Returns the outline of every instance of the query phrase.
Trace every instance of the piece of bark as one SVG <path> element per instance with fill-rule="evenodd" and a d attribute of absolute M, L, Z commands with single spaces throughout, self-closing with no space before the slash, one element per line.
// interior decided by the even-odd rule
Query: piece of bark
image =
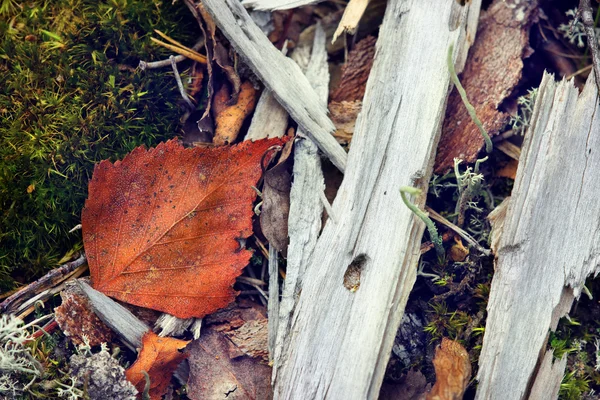
<path fill-rule="evenodd" d="M 230 331 L 224 332 L 225 336 L 237 347 L 238 347 L 243 354 L 253 358 L 259 358 L 266 363 L 269 363 L 268 340 L 268 322 L 267 318 L 263 317 L 260 319 L 248 321 L 238 328 Z"/>
<path fill-rule="evenodd" d="M 272 399 L 270 380 L 271 368 L 250 357 L 243 356 L 230 358 L 230 340 L 212 326 L 202 332 L 202 337 L 188 346 L 190 371 L 188 382 L 188 397 L 193 400 L 205 399 L 209 400 L 228 399 L 238 400 L 247 399 Z"/>
<path fill-rule="evenodd" d="M 375 52 L 376 37 L 369 36 L 359 42 L 353 50 L 349 52 L 347 62 L 342 68 L 342 76 L 339 84 L 335 90 L 331 93 L 331 101 L 336 102 L 362 100 L 364 96 L 367 82 L 373 63 Z"/>
<path fill-rule="evenodd" d="M 244 61 L 271 91 L 294 120 L 305 130 L 334 165 L 343 171 L 346 165 L 347 154 L 331 134 L 335 128 L 324 109 L 318 106 L 318 98 L 310 84 L 294 62 L 281 54 L 255 24 L 239 1 L 235 0 L 203 0 L 203 4 L 221 30 Z"/>
<path fill-rule="evenodd" d="M 523 67 L 523 60 L 531 51 L 529 44 L 529 28 L 537 18 L 537 0 L 514 4 L 501 0 L 495 0 L 493 4 L 482 14 L 476 40 L 469 54 L 469 58 L 460 79 L 471 103 L 474 107 L 479 118 L 490 136 L 497 134 L 507 123 L 509 115 L 499 111 L 498 107 L 510 94 L 520 81 Z M 449 98 L 435 165 L 436 174 L 442 174 L 451 169 L 455 158 L 460 158 L 468 163 L 474 162 L 484 144 L 482 136 L 470 117 L 458 92 L 455 89 Z"/>
<path fill-rule="evenodd" d="M 279 327 L 280 296 L 279 275 L 278 253 L 277 252 L 273 245 L 269 244 L 269 290 L 268 313 L 269 318 L 268 323 L 268 351 L 270 361 L 274 358 L 275 351 L 276 337 Z"/>
<path fill-rule="evenodd" d="M 551 398 L 553 385 L 540 375 L 538 367 L 546 349 L 549 332 L 556 329 L 559 319 L 569 311 L 574 298 L 579 297 L 587 276 L 600 272 L 600 238 L 599 234 L 600 209 L 597 205 L 600 176 L 596 172 L 600 167 L 600 154 L 597 150 L 600 145 L 600 114 L 597 89 L 591 73 L 581 95 L 571 81 L 555 82 L 552 75 L 545 74 L 539 88 L 530 126 L 523 145 L 516 178 L 497 253 L 496 271 L 492 281 L 485 334 L 479 363 L 477 399 L 527 399 L 532 387 L 545 388 L 545 398 Z M 557 372 L 553 375 L 560 379 L 561 373 Z M 544 379 L 543 385 L 537 383 L 538 379 Z"/>
<path fill-rule="evenodd" d="M 278 328 L 274 346 L 273 367 L 273 379 L 275 380 L 283 361 L 283 349 L 289 333 L 291 316 L 300 288 L 307 262 L 315 247 L 321 226 L 323 207 L 320 197 L 325 188 L 323 174 L 317 146 L 305 134 L 304 130 L 300 128 L 294 152 L 293 182 L 290 195 L 290 206 L 288 224 L 289 240 L 286 277 L 279 306 Z M 318 96 L 320 106 L 326 108 L 328 93 L 329 75 L 327 58 L 325 33 L 320 23 L 316 23 L 315 36 L 310 59 L 306 68 L 306 75 Z"/>
<path fill-rule="evenodd" d="M 55 308 L 55 319 L 63 333 L 76 345 L 84 344 L 84 337 L 87 339 L 90 346 L 100 345 L 102 343 L 111 343 L 113 336 L 112 332 L 96 315 L 92 309 L 87 297 L 77 285 L 73 282 L 67 286 L 61 293 L 62 304 Z"/>
<path fill-rule="evenodd" d="M 332 41 L 335 42 L 340 35 L 344 33 L 354 34 L 359 23 L 367 7 L 369 0 L 350 0 L 346 7 L 343 15 L 339 25 L 334 34 Z"/>
<path fill-rule="evenodd" d="M 339 143 L 343 145 L 346 145 L 350 143 L 355 129 L 356 120 L 362 108 L 362 100 L 356 100 L 354 101 L 347 101 L 335 102 L 333 101 L 329 103 L 329 109 L 331 118 L 336 128 L 334 136 Z"/>
<path fill-rule="evenodd" d="M 450 82 L 446 60 L 449 44 L 455 43 L 455 58 L 462 60 L 467 49 L 466 21 L 479 10 L 480 2 L 473 0 L 463 7 L 457 2 L 440 2 L 436 0 L 390 0 L 378 39 L 375 59 L 349 156 L 348 169 L 333 206 L 337 221 L 328 220 L 306 268 L 300 296 L 294 311 L 285 350 L 286 360 L 275 383 L 275 397 L 283 399 L 328 398 L 354 399 L 377 398 L 393 343 L 408 296 L 414 284 L 424 225 L 402 202 L 398 188 L 409 184 L 426 190 L 431 175 L 435 145 L 439 138 Z M 347 267 L 357 260 L 364 260 L 358 266 L 361 270 L 360 288 L 354 293 L 342 286 Z M 425 201 L 424 194 L 414 202 L 421 207 Z"/>
<path fill-rule="evenodd" d="M 469 382 L 471 375 L 471 367 L 469 355 L 465 348 L 457 342 L 443 337 L 441 344 L 436 350 L 433 362 L 435 369 L 436 377 L 436 381 L 432 389 L 427 395 L 426 400 L 458 400 L 462 399 Z"/>

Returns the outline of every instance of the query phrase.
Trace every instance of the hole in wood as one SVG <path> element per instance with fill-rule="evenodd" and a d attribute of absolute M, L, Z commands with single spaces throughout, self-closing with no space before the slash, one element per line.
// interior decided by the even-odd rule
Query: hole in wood
<path fill-rule="evenodd" d="M 352 292 L 356 292 L 360 286 L 360 279 L 362 270 L 369 258 L 364 254 L 360 254 L 354 258 L 354 259 L 348 266 L 343 279 L 343 284 L 345 288 Z"/>

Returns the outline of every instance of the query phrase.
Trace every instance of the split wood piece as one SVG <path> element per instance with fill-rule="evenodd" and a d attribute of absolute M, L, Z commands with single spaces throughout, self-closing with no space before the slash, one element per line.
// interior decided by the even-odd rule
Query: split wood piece
<path fill-rule="evenodd" d="M 97 316 L 109 327 L 114 331 L 131 350 L 136 351 L 142 347 L 142 336 L 151 329 L 145 324 L 124 307 L 102 293 L 94 289 L 85 282 L 81 280 L 77 280 L 76 282 L 88 298 L 93 309 Z"/>
<path fill-rule="evenodd" d="M 255 23 L 238 0 L 203 0 L 203 5 L 240 56 L 273 94 L 290 115 L 311 137 L 327 157 L 331 159 L 332 163 L 343 172 L 346 166 L 347 154 L 331 134 L 335 128 L 324 109 L 318 106 L 319 102 L 317 96 L 306 78 L 295 63 L 277 50 Z"/>
<path fill-rule="evenodd" d="M 293 181 L 290 196 L 290 210 L 288 220 L 289 241 L 286 276 L 279 309 L 279 316 L 277 336 L 274 350 L 273 381 L 277 379 L 278 371 L 282 364 L 284 346 L 289 334 L 292 313 L 299 293 L 305 269 L 316 245 L 321 227 L 323 208 L 321 196 L 324 192 L 325 186 L 318 149 L 311 139 L 307 138 L 303 129 L 299 129 L 298 134 L 299 138 L 295 145 L 294 154 Z M 311 57 L 306 70 L 306 77 L 311 83 L 320 100 L 319 105 L 325 110 L 327 106 L 329 79 L 325 32 L 320 23 L 317 23 Z"/>
<path fill-rule="evenodd" d="M 268 264 L 269 270 L 269 289 L 267 309 L 268 315 L 268 345 L 269 361 L 274 360 L 274 351 L 276 339 L 276 335 L 278 331 L 279 321 L 278 317 L 280 308 L 279 272 L 278 256 L 278 252 L 273 245 L 269 244 L 269 260 Z"/>
<path fill-rule="evenodd" d="M 264 138 L 283 137 L 288 125 L 288 113 L 279 103 L 275 97 L 269 89 L 265 89 L 261 95 L 252 118 L 252 121 L 244 140 L 250 140 L 254 141 Z"/>
<path fill-rule="evenodd" d="M 477 399 L 529 399 L 531 387 L 546 388 L 545 398 L 551 398 L 550 388 L 555 386 L 546 380 L 542 386 L 538 381 L 542 379 L 540 365 L 548 340 L 549 330 L 555 330 L 559 319 L 569 311 L 574 299 L 579 297 L 587 276 L 600 272 L 600 210 L 597 206 L 600 183 L 600 154 L 597 150 L 600 145 L 600 113 L 594 75 L 590 74 L 581 96 L 572 81 L 555 82 L 552 75 L 545 74 L 540 85 L 530 127 L 523 145 L 512 196 L 509 203 L 497 254 L 496 268 L 491 287 L 486 328 L 479 364 Z M 563 373 L 554 373 L 559 382 Z"/>
<path fill-rule="evenodd" d="M 269 89 L 265 88 L 262 93 L 257 105 L 249 128 L 244 140 L 251 140 L 253 141 L 265 138 L 280 137 L 284 137 L 288 124 L 288 120 L 289 116 L 287 112 L 279 103 L 273 94 Z M 287 49 L 287 45 L 282 50 L 282 54 L 286 57 Z"/>
<path fill-rule="evenodd" d="M 417 186 L 426 194 L 450 85 L 450 77 L 446 62 L 448 47 L 454 43 L 456 51 L 466 52 L 465 24 L 470 11 L 478 12 L 481 2 L 474 0 L 462 6 L 457 2 L 440 2 L 436 0 L 389 0 L 379 36 L 376 55 L 349 156 L 348 169 L 333 206 L 338 221 L 327 223 L 306 268 L 300 296 L 294 312 L 289 336 L 284 349 L 284 364 L 275 383 L 275 399 L 377 399 L 397 330 L 410 292 L 415 281 L 424 225 L 402 202 L 399 190 L 401 186 Z M 426 200 L 424 195 L 414 201 L 421 208 Z M 355 283 L 350 287 L 344 285 L 345 277 Z"/>
<path fill-rule="evenodd" d="M 332 42 L 335 42 L 340 35 L 344 33 L 354 34 L 359 23 L 369 3 L 369 0 L 350 0 L 344 11 L 342 18 L 333 36 Z"/>
<path fill-rule="evenodd" d="M 537 377 L 527 400 L 545 400 L 558 398 L 559 391 L 561 386 L 567 361 L 567 353 L 563 354 L 563 357 L 558 361 L 554 363 L 554 357 L 553 350 L 551 349 L 546 351 L 537 373 Z"/>
<path fill-rule="evenodd" d="M 256 10 L 268 11 L 281 10 L 286 10 L 290 9 L 318 3 L 325 0 L 242 0 L 242 4 L 246 7 L 250 7 Z"/>

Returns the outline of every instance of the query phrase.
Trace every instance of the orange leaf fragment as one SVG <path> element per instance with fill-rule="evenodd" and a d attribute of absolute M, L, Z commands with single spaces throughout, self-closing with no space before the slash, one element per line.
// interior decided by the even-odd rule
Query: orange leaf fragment
<path fill-rule="evenodd" d="M 237 293 L 231 287 L 251 256 L 250 250 L 241 249 L 238 240 L 252 235 L 252 203 L 257 196 L 253 188 L 262 173 L 261 162 L 263 156 L 271 146 L 282 144 L 286 139 L 273 138 L 254 142 L 246 142 L 230 147 L 185 149 L 174 140 L 159 144 L 155 149 L 136 148 L 123 160 L 112 163 L 106 159 L 97 165 L 89 185 L 89 195 L 82 214 L 83 238 L 94 288 L 110 296 L 128 303 L 169 313 L 180 318 L 202 317 L 230 303 Z"/>
<path fill-rule="evenodd" d="M 215 118 L 215 135 L 213 141 L 215 145 L 220 146 L 232 143 L 237 138 L 244 121 L 254 109 L 258 98 L 258 92 L 250 81 L 246 81 L 241 86 L 241 90 L 236 103 L 223 109 Z"/>
<path fill-rule="evenodd" d="M 128 380 L 135 386 L 139 393 L 143 393 L 146 382 L 142 371 L 146 371 L 150 379 L 150 389 L 149 393 L 151 399 L 161 399 L 165 392 L 170 382 L 173 373 L 181 361 L 188 357 L 187 353 L 179 351 L 186 347 L 190 341 L 186 341 L 167 337 L 160 337 L 149 330 L 142 338 L 142 348 L 135 363 L 128 369 L 125 374 Z"/>
<path fill-rule="evenodd" d="M 430 393 L 427 394 L 426 400 L 457 400 L 462 399 L 469 382 L 471 374 L 471 366 L 468 353 L 464 347 L 458 342 L 443 338 L 441 344 L 436 350 L 435 356 L 433 360 L 436 376 L 436 381 Z"/>

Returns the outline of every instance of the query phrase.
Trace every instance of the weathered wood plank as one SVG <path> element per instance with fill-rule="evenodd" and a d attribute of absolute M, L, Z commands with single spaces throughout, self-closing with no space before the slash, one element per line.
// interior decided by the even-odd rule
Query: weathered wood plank
<path fill-rule="evenodd" d="M 499 245 L 495 274 L 492 281 L 485 335 L 479 363 L 477 399 L 527 399 L 532 387 L 548 389 L 545 398 L 552 399 L 548 382 L 537 384 L 540 378 L 538 366 L 547 343 L 549 330 L 555 330 L 559 319 L 569 311 L 574 298 L 579 296 L 587 276 L 600 270 L 600 211 L 597 200 L 600 195 L 600 176 L 597 172 L 600 168 L 600 115 L 597 90 L 592 73 L 581 96 L 570 81 L 555 82 L 552 75 L 545 74 L 539 89 L 531 123 L 521 153 L 519 166 Z M 563 373 L 554 374 L 559 379 Z"/>
<path fill-rule="evenodd" d="M 124 343 L 134 351 L 142 347 L 142 336 L 151 329 L 131 313 L 130 311 L 102 293 L 94 289 L 85 282 L 81 280 L 76 280 L 77 284 L 87 296 L 96 315 L 122 339 Z"/>
<path fill-rule="evenodd" d="M 285 10 L 299 7 L 307 5 L 312 4 L 318 3 L 325 0 L 243 0 L 242 3 L 244 6 L 254 8 L 252 9 L 269 11 L 276 10 Z"/>
<path fill-rule="evenodd" d="M 400 186 L 411 185 L 426 189 L 430 176 L 450 83 L 446 57 L 449 45 L 457 42 L 456 49 L 465 50 L 465 23 L 470 9 L 479 9 L 480 1 L 473 1 L 462 7 L 458 2 L 440 2 L 436 0 L 390 0 L 379 36 L 376 55 L 350 152 L 347 171 L 334 203 L 336 221 L 327 223 L 307 266 L 299 299 L 293 315 L 289 345 L 284 349 L 287 359 L 275 384 L 275 397 L 282 399 L 370 399 L 377 398 L 395 335 L 409 294 L 415 281 L 423 223 L 412 215 L 402 202 L 399 192 Z M 343 284 L 347 267 L 360 272 L 360 285 L 356 291 L 349 290 Z M 422 207 L 425 200 L 423 196 L 415 201 Z"/>
<path fill-rule="evenodd" d="M 290 115 L 309 135 L 335 166 L 344 171 L 348 155 L 331 134 L 335 128 L 328 116 L 326 111 L 319 107 L 318 98 L 307 79 L 294 62 L 283 55 L 272 44 L 252 19 L 238 0 L 203 0 L 203 4 L 221 30 L 240 56 L 273 94 Z"/>
<path fill-rule="evenodd" d="M 284 136 L 288 123 L 288 113 L 279 103 L 270 90 L 265 89 L 261 95 L 257 105 L 249 128 L 244 140 L 250 140 L 254 141 L 264 138 L 280 137 Z"/>
<path fill-rule="evenodd" d="M 294 151 L 293 182 L 290 195 L 290 210 L 288 220 L 289 242 L 286 275 L 279 310 L 279 316 L 277 336 L 274 351 L 273 379 L 276 379 L 278 371 L 281 366 L 284 346 L 289 338 L 290 320 L 297 298 L 304 273 L 307 263 L 315 247 L 321 226 L 323 207 L 320 197 L 325 188 L 324 180 L 317 146 L 308 138 L 303 130 L 299 129 Z M 329 77 L 327 57 L 325 32 L 319 22 L 316 27 L 312 55 L 306 71 L 306 76 L 317 93 L 322 107 L 327 108 Z"/>

